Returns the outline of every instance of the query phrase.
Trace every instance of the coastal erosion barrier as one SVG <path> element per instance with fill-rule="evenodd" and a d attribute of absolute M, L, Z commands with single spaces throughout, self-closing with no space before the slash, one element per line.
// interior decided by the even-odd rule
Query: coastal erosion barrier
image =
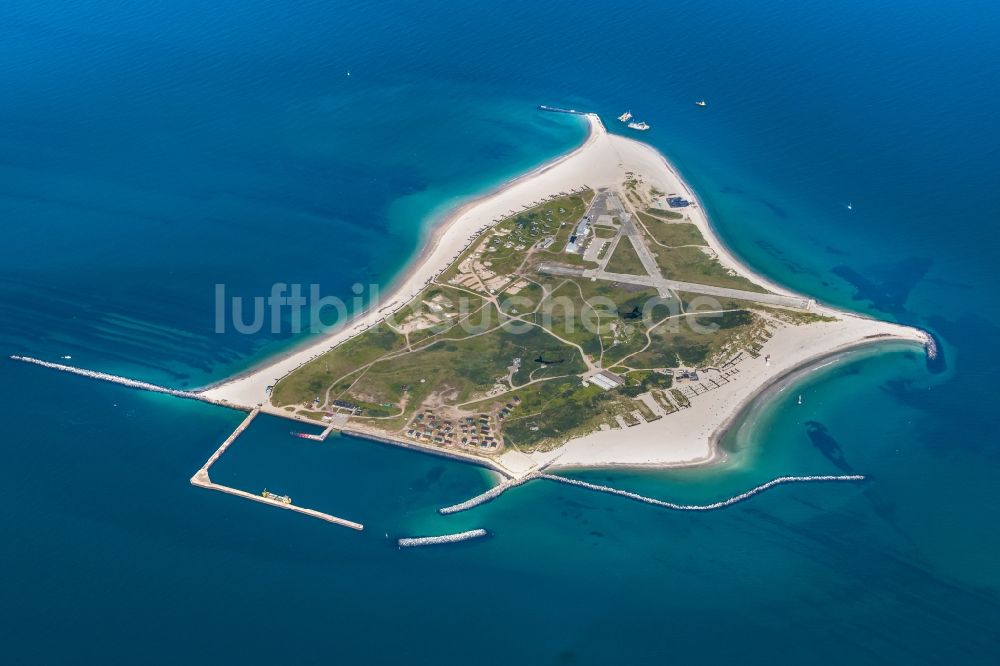
<path fill-rule="evenodd" d="M 487 530 L 481 528 L 473 530 L 447 535 L 428 537 L 400 538 L 397 542 L 400 547 L 415 547 L 455 543 L 488 536 Z"/>
<path fill-rule="evenodd" d="M 468 510 L 494 499 L 509 489 L 520 485 L 539 476 L 538 472 L 533 472 L 519 478 L 507 479 L 479 495 L 463 502 L 450 506 L 439 509 L 439 514 L 446 515 Z"/>
<path fill-rule="evenodd" d="M 113 383 L 136 389 L 165 394 L 186 399 L 191 399 L 234 408 L 239 408 L 238 406 L 222 401 L 213 400 L 201 394 L 189 391 L 168 388 L 145 382 L 131 379 L 97 371 L 89 370 L 67 365 L 45 361 L 36 358 L 16 355 L 10 355 L 11 360 L 32 364 L 51 369 L 94 379 Z"/>
<path fill-rule="evenodd" d="M 718 502 L 704 505 L 685 505 L 652 498 L 628 491 L 569 478 L 540 472 L 532 472 L 520 478 L 506 480 L 479 495 L 464 502 L 440 509 L 439 514 L 447 515 L 471 509 L 496 498 L 508 490 L 534 479 L 542 479 L 575 486 L 594 491 L 608 493 L 652 505 L 673 510 L 686 511 L 708 511 L 720 509 L 742 502 L 759 493 L 782 484 L 809 482 L 859 482 L 865 480 L 864 475 L 836 475 L 790 476 L 779 477 L 758 486 L 740 494 Z"/>
<path fill-rule="evenodd" d="M 210 477 L 209 470 L 219 459 L 222 455 L 250 425 L 259 413 L 261 409 L 255 408 L 248 415 L 209 458 L 190 480 L 191 484 L 198 487 L 219 491 L 279 508 L 289 510 L 359 531 L 363 530 L 363 525 L 355 522 L 312 509 L 307 508 L 262 495 L 258 495 L 213 482 Z"/>
<path fill-rule="evenodd" d="M 828 475 L 806 476 L 785 476 L 776 478 L 740 494 L 721 501 L 703 505 L 684 505 L 648 497 L 632 492 L 551 474 L 539 474 L 538 478 L 554 481 L 587 489 L 616 495 L 655 506 L 682 511 L 709 511 L 725 508 L 746 500 L 764 491 L 779 485 L 792 483 L 815 482 L 859 482 L 865 480 L 864 475 Z"/>

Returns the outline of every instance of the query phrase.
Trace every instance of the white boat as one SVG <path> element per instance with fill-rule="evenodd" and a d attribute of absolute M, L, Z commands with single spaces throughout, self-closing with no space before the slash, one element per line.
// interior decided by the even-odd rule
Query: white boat
<path fill-rule="evenodd" d="M 802 396 L 800 395 L 799 394 L 797 404 L 801 405 L 802 403 Z"/>
<path fill-rule="evenodd" d="M 60 357 L 63 360 L 71 360 L 73 356 L 69 355 L 64 355 Z"/>
<path fill-rule="evenodd" d="M 630 111 L 626 111 L 626 112 L 619 116 L 618 119 L 621 122 L 626 122 L 632 118 L 632 115 Z"/>
<path fill-rule="evenodd" d="M 641 121 L 639 122 L 632 122 L 628 123 L 627 127 L 634 130 L 641 131 L 647 131 L 651 127 L 645 122 Z"/>
<path fill-rule="evenodd" d="M 706 107 L 708 103 L 704 100 L 700 100 L 694 103 L 700 107 Z"/>

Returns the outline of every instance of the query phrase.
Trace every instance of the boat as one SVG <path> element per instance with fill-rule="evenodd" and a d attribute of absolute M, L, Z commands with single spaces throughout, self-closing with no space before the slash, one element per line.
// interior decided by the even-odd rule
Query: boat
<path fill-rule="evenodd" d="M 266 488 L 261 492 L 261 496 L 266 499 L 279 502 L 285 504 L 291 504 L 292 502 L 291 498 L 286 495 L 279 495 L 269 492 Z"/>
<path fill-rule="evenodd" d="M 647 131 L 651 127 L 645 122 L 641 121 L 639 122 L 632 122 L 628 123 L 627 127 L 634 130 L 641 131 Z"/>
<path fill-rule="evenodd" d="M 700 107 L 706 107 L 708 103 L 704 100 L 700 100 L 694 103 Z"/>
<path fill-rule="evenodd" d="M 846 207 L 847 207 L 848 210 L 853 210 L 853 206 L 852 203 L 848 203 Z"/>
<path fill-rule="evenodd" d="M 73 356 L 69 355 L 64 355 L 60 357 L 63 360 L 71 360 Z"/>
<path fill-rule="evenodd" d="M 619 116 L 618 119 L 621 122 L 626 122 L 632 118 L 632 115 L 630 111 L 626 111 L 626 112 Z"/>
<path fill-rule="evenodd" d="M 797 404 L 800 405 L 802 404 L 802 397 L 800 394 L 798 397 Z"/>

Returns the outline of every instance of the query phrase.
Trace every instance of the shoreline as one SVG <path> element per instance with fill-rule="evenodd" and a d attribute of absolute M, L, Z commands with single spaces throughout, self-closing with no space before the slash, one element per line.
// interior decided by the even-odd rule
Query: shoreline
<path fill-rule="evenodd" d="M 722 241 L 698 196 L 667 158 L 654 147 L 633 138 L 609 133 L 597 115 L 584 114 L 589 129 L 585 141 L 575 149 L 468 200 L 442 217 L 423 237 L 428 241 L 386 290 L 386 296 L 350 318 L 346 323 L 281 355 L 264 360 L 259 365 L 196 392 L 214 402 L 250 409 L 255 403 L 270 406 L 266 389 L 295 370 L 381 321 L 413 299 L 496 220 L 533 205 L 560 192 L 575 191 L 582 187 L 619 187 L 627 172 L 638 173 L 646 186 L 683 195 L 695 204 L 683 211 L 688 221 L 696 226 L 720 264 L 774 293 L 807 300 L 809 312 L 836 320 L 800 325 L 778 323 L 768 341 L 764 358 L 744 359 L 740 365 L 740 379 L 704 392 L 688 406 L 670 416 L 669 429 L 660 421 L 645 422 L 628 429 L 602 429 L 576 438 L 551 451 L 524 453 L 512 448 L 491 462 L 518 477 L 540 468 L 667 468 L 700 466 L 722 462 L 727 458 L 719 445 L 722 436 L 744 415 L 746 408 L 775 386 L 831 357 L 861 346 L 892 341 L 928 346 L 928 334 L 918 329 L 825 305 L 770 280 L 742 262 Z M 391 433 L 364 433 L 364 437 L 395 440 Z M 435 447 L 412 447 L 431 454 L 446 454 Z"/>
<path fill-rule="evenodd" d="M 399 296 L 405 285 L 427 264 L 446 234 L 466 214 L 478 205 L 540 175 L 582 152 L 598 137 L 590 114 L 582 114 L 586 121 L 587 133 L 582 143 L 572 150 L 546 162 L 529 171 L 507 179 L 484 193 L 472 195 L 456 207 L 441 215 L 441 220 L 436 225 L 423 222 L 418 242 L 420 249 L 392 279 L 384 292 L 380 289 L 381 301 L 374 303 L 368 303 L 361 311 L 351 314 L 343 324 L 336 325 L 333 329 L 293 344 L 290 348 L 261 360 L 253 365 L 235 374 L 204 386 L 192 389 L 193 393 L 205 393 L 254 375 L 308 350 L 314 349 L 324 341 L 334 337 L 371 315 L 375 306 L 379 306 L 377 312 L 387 308 L 380 303 L 393 303 Z"/>
<path fill-rule="evenodd" d="M 884 337 L 861 340 L 821 354 L 796 366 L 773 378 L 759 388 L 756 393 L 739 403 L 728 419 L 717 426 L 710 439 L 710 445 L 715 453 L 724 460 L 728 457 L 727 452 L 722 445 L 722 439 L 738 424 L 742 425 L 746 418 L 757 406 L 774 398 L 785 389 L 805 379 L 816 371 L 860 353 L 871 351 L 884 344 L 893 343 L 905 347 L 920 345 L 919 341 L 898 337 Z"/>
<path fill-rule="evenodd" d="M 735 270 L 757 284 L 776 294 L 810 299 L 821 307 L 830 307 L 817 301 L 811 296 L 796 292 L 771 280 L 765 276 L 755 271 L 751 267 L 739 260 L 735 253 L 722 241 L 701 199 L 675 166 L 665 155 L 651 145 L 628 136 L 613 135 L 622 140 L 636 144 L 643 149 L 651 151 L 679 183 L 686 198 L 697 204 L 696 210 L 700 214 L 692 216 L 692 222 L 699 228 L 710 248 L 715 251 L 721 264 Z M 699 217 L 704 223 L 699 224 Z"/>
<path fill-rule="evenodd" d="M 569 463 L 560 465 L 556 460 L 547 466 L 547 470 L 572 471 L 581 471 L 606 469 L 641 470 L 659 470 L 700 467 L 725 463 L 729 457 L 721 442 L 737 423 L 741 423 L 750 412 L 759 405 L 770 400 L 783 390 L 805 379 L 815 371 L 859 353 L 872 350 L 884 343 L 895 343 L 902 347 L 919 346 L 919 342 L 910 338 L 894 337 L 882 337 L 857 341 L 819 354 L 785 370 L 762 385 L 751 395 L 742 400 L 726 420 L 717 425 L 709 440 L 711 452 L 705 459 L 681 462 L 624 463 L 614 462 L 579 464 Z"/>

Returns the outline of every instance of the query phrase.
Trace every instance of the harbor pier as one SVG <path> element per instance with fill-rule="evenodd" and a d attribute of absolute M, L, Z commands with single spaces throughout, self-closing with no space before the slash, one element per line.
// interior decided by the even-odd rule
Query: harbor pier
<path fill-rule="evenodd" d="M 285 501 L 270 493 L 257 495 L 234 488 L 213 482 L 210 477 L 209 470 L 248 427 L 260 412 L 260 408 L 254 408 L 209 458 L 190 480 L 191 484 L 199 487 L 218 491 L 283 509 L 289 510 L 359 531 L 363 530 L 362 524 L 312 509 L 296 505 L 290 501 Z"/>

